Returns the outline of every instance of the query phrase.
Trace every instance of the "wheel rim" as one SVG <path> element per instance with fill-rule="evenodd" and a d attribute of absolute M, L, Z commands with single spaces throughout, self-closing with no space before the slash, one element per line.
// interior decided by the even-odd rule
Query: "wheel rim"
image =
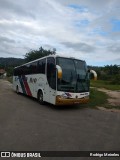
<path fill-rule="evenodd" d="M 38 97 L 39 102 L 42 104 L 43 102 L 43 93 L 41 92 L 39 92 Z"/>
<path fill-rule="evenodd" d="M 43 102 L 43 97 L 42 93 L 40 93 L 39 100 L 41 102 Z"/>

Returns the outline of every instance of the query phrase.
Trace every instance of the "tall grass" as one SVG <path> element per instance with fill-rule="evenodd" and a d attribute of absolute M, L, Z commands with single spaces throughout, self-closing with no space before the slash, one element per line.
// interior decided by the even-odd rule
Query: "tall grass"
<path fill-rule="evenodd" d="M 108 95 L 107 97 L 106 93 L 99 91 L 95 89 L 91 89 L 90 92 L 90 101 L 88 105 L 91 107 L 97 106 L 101 106 L 102 104 L 102 106 L 107 103 L 107 101 Z"/>
<path fill-rule="evenodd" d="M 107 105 L 108 101 L 107 100 L 108 96 L 109 95 L 107 95 L 103 92 L 96 90 L 98 89 L 91 88 L 90 91 L 90 99 L 88 104 L 83 104 L 80 106 L 85 107 L 95 108 L 99 106 L 105 106 L 106 103 Z"/>
<path fill-rule="evenodd" d="M 111 83 L 109 81 L 97 80 L 98 81 L 91 80 L 90 85 L 93 87 L 101 88 L 105 88 L 109 90 L 120 90 L 120 85 L 109 84 Z"/>

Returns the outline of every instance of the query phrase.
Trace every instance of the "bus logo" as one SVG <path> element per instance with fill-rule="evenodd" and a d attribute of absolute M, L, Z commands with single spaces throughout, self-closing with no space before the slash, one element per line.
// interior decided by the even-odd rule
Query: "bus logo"
<path fill-rule="evenodd" d="M 1 152 L 1 157 L 10 157 L 10 152 Z"/>

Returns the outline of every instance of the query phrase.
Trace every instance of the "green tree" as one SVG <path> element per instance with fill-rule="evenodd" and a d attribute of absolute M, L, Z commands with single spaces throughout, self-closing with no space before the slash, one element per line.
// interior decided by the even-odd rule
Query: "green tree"
<path fill-rule="evenodd" d="M 116 65 L 108 65 L 104 67 L 104 70 L 106 74 L 110 75 L 114 75 L 119 74 L 119 67 Z"/>
<path fill-rule="evenodd" d="M 28 62 L 35 60 L 39 58 L 41 58 L 45 56 L 47 56 L 51 54 L 56 54 L 56 50 L 54 47 L 53 50 L 47 50 L 42 47 L 40 47 L 39 50 L 32 50 L 29 52 L 25 54 L 25 61 Z"/>
<path fill-rule="evenodd" d="M 7 76 L 9 76 L 7 77 L 13 76 L 13 71 L 14 67 L 13 66 L 10 66 L 6 67 Z"/>

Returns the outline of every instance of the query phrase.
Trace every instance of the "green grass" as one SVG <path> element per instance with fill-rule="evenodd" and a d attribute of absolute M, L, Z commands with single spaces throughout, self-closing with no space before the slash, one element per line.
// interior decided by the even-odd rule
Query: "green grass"
<path fill-rule="evenodd" d="M 104 88 L 108 89 L 109 90 L 120 90 L 120 85 L 115 85 L 109 84 L 109 81 L 97 80 L 98 81 L 91 80 L 90 85 L 91 87 Z"/>
<path fill-rule="evenodd" d="M 107 100 L 108 96 L 103 92 L 99 91 L 96 89 L 92 89 L 94 88 L 90 89 L 90 100 L 88 104 L 83 104 L 82 107 L 86 107 L 95 108 L 98 106 L 104 106 L 104 104 L 108 103 Z"/>
<path fill-rule="evenodd" d="M 90 102 L 87 104 L 91 107 L 97 106 L 101 106 L 106 103 L 107 103 L 107 100 L 108 96 L 103 92 L 99 91 L 96 89 L 91 89 L 90 92 Z"/>
<path fill-rule="evenodd" d="M 96 108 L 96 110 L 98 106 L 101 107 L 103 107 L 107 109 L 120 109 L 120 106 L 113 106 L 109 104 L 107 100 L 109 97 L 107 94 L 101 91 L 96 90 L 98 89 L 92 88 L 90 90 L 90 100 L 88 104 L 83 104 L 82 107 Z"/>
<path fill-rule="evenodd" d="M 106 105 L 105 103 L 104 108 L 109 109 L 120 109 L 120 106 L 114 106 L 107 104 Z"/>

